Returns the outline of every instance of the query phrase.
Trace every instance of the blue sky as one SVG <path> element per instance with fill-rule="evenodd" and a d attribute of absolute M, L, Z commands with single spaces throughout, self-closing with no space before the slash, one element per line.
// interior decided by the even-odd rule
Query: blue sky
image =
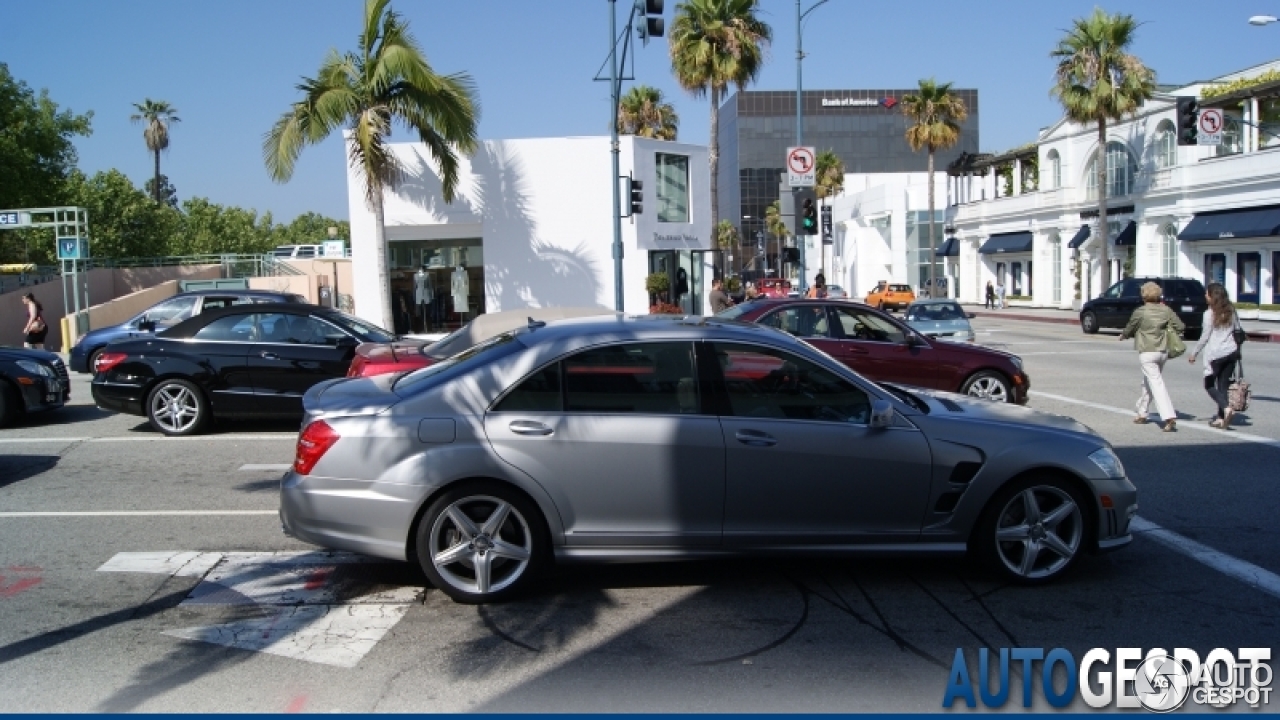
<path fill-rule="evenodd" d="M 309 210 L 344 219 L 347 214 L 343 150 L 337 138 L 305 150 L 293 181 L 279 186 L 268 179 L 261 158 L 261 137 L 296 98 L 299 78 L 313 74 L 329 50 L 355 48 L 362 0 L 178 0 L 0 0 L 0 62 L 34 89 L 46 88 L 61 107 L 94 112 L 93 136 L 79 141 L 80 167 L 89 173 L 117 167 L 141 186 L 153 167 L 139 126 L 129 123 L 133 103 L 149 98 L 168 101 L 181 112 L 162 166 L 183 199 L 201 195 L 215 202 L 272 212 L 278 222 Z M 1048 94 L 1054 68 L 1048 54 L 1072 19 L 1090 13 L 1095 2 L 1072 0 L 896 0 L 830 0 L 806 19 L 804 85 L 811 89 L 911 87 L 924 76 L 980 90 L 982 150 L 1000 151 L 1025 143 L 1059 117 L 1058 105 Z M 395 0 L 438 73 L 469 72 L 478 86 L 483 112 L 479 133 L 483 139 L 606 134 L 608 130 L 608 85 L 591 80 L 608 53 L 607 0 Z M 1280 14 L 1280 0 L 1220 0 L 1213 2 L 1126 0 L 1102 5 L 1109 12 L 1128 12 L 1143 22 L 1134 50 L 1167 84 L 1206 79 L 1280 57 L 1280 24 L 1253 28 L 1246 20 L 1256 13 Z M 635 69 L 638 81 L 659 87 L 680 113 L 680 141 L 706 143 L 709 111 L 707 100 L 690 98 L 672 79 L 664 38 L 638 50 Z M 755 89 L 795 89 L 795 1 L 762 0 L 762 18 L 775 29 L 768 63 Z M 677 2 L 667 0 L 665 16 L 669 25 Z M 629 4 L 618 2 L 620 24 Z"/>

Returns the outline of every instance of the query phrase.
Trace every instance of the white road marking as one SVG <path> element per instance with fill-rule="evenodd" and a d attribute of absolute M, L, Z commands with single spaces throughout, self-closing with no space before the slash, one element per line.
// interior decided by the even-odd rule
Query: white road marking
<path fill-rule="evenodd" d="M 289 469 L 292 464 L 247 464 L 243 465 L 238 469 L 241 471 L 284 471 Z"/>
<path fill-rule="evenodd" d="M 264 433 L 252 435 L 205 435 L 185 437 L 169 437 L 161 435 L 95 437 L 88 436 L 82 437 L 6 438 L 0 438 L 0 444 L 51 444 L 55 443 L 70 444 L 79 442 L 100 443 L 133 442 L 206 441 L 279 440 L 295 441 L 298 433 Z"/>
<path fill-rule="evenodd" d="M 260 616 L 233 622 L 163 631 L 166 635 L 341 667 L 354 667 L 401 618 L 421 595 L 421 588 L 406 586 L 390 587 L 352 597 L 342 597 L 343 584 L 336 578 L 340 567 L 386 562 L 356 554 L 332 552 L 267 552 L 259 553 L 139 552 L 117 554 L 97 570 L 118 572 L 129 571 L 202 578 L 179 607 L 249 605 L 264 611 Z"/>
<path fill-rule="evenodd" d="M 1022 357 L 1048 355 L 1071 355 L 1094 354 L 1119 354 L 1132 355 L 1132 350 L 1111 350 L 1097 349 L 1095 350 L 1067 351 L 1042 351 L 1020 352 L 1017 354 Z"/>
<path fill-rule="evenodd" d="M 1130 524 L 1131 531 L 1152 539 L 1199 562 L 1208 567 L 1280 599 L 1280 576 L 1267 570 L 1216 550 L 1164 528 L 1140 517 L 1135 517 Z"/>
<path fill-rule="evenodd" d="M 42 438 L 0 438 L 0 444 L 16 444 L 39 443 L 45 444 L 58 443 L 68 444 L 90 440 L 92 438 L 86 437 L 44 437 Z"/>
<path fill-rule="evenodd" d="M 1209 433 L 1224 437 L 1280 448 L 1280 440 L 1233 430 L 1228 431 L 1212 428 L 1205 424 L 1188 423 L 1178 425 L 1179 430 L 1187 429 L 1192 431 Z M 1030 391 L 1031 396 L 1055 400 L 1131 417 L 1135 415 L 1135 410 L 1106 405 L 1039 391 Z"/>
<path fill-rule="evenodd" d="M 155 511 L 14 511 L 0 512 L 0 518 L 70 517 L 140 517 L 163 516 L 242 516 L 279 515 L 277 510 L 185 510 L 163 511 Z"/>

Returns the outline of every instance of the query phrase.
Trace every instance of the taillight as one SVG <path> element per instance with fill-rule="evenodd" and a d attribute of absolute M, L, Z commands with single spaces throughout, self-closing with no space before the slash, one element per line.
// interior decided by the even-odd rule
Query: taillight
<path fill-rule="evenodd" d="M 366 364 L 362 356 L 357 355 L 353 359 L 349 367 L 346 377 L 360 377 L 362 374 L 362 367 Z"/>
<path fill-rule="evenodd" d="M 128 353 L 112 352 L 102 352 L 98 357 L 95 364 L 94 371 L 98 373 L 105 373 L 128 358 Z"/>
<path fill-rule="evenodd" d="M 324 420 L 318 420 L 308 425 L 300 435 L 297 443 L 294 470 L 299 473 L 305 475 L 309 474 L 321 457 L 340 439 L 340 435 L 334 431 Z"/>

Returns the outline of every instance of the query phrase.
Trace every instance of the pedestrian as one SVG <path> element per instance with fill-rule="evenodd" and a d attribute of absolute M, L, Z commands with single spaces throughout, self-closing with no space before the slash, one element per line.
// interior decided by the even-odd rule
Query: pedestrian
<path fill-rule="evenodd" d="M 997 297 L 997 309 L 1004 309 L 1005 307 L 1006 287 L 1003 278 L 997 281 L 996 293 Z"/>
<path fill-rule="evenodd" d="M 1135 309 L 1119 340 L 1134 338 L 1135 348 L 1138 352 L 1143 378 L 1141 393 L 1136 404 L 1137 414 L 1133 421 L 1136 425 L 1149 423 L 1148 417 L 1150 405 L 1154 399 L 1163 432 L 1176 432 L 1176 413 L 1163 380 L 1162 371 L 1168 356 L 1168 332 L 1169 328 L 1180 334 L 1185 330 L 1185 325 L 1169 307 L 1161 302 L 1162 296 L 1161 286 L 1154 282 L 1146 282 L 1139 291 L 1144 304 Z"/>
<path fill-rule="evenodd" d="M 745 301 L 750 301 L 755 299 L 759 296 L 759 292 L 754 282 L 748 282 L 745 287 L 744 294 Z"/>
<path fill-rule="evenodd" d="M 1241 328 L 1235 308 L 1224 286 L 1219 283 L 1210 283 L 1206 289 L 1208 308 L 1204 314 L 1201 337 L 1189 354 L 1189 362 L 1194 363 L 1197 357 L 1203 354 L 1204 370 L 1204 388 L 1217 405 L 1217 412 L 1209 426 L 1221 429 L 1229 429 L 1234 412 L 1229 406 L 1229 387 L 1236 367 L 1241 358 L 1240 348 L 1235 339 L 1235 331 Z"/>
<path fill-rule="evenodd" d="M 48 332 L 48 327 L 43 317 L 43 307 L 35 298 L 33 294 L 27 293 L 22 298 L 22 302 L 26 305 L 27 313 L 27 320 L 23 332 L 25 336 L 24 344 L 26 348 L 44 350 L 44 342 Z"/>
<path fill-rule="evenodd" d="M 985 309 L 994 309 L 996 296 L 994 287 L 991 281 L 989 280 L 986 285 L 985 302 Z"/>
<path fill-rule="evenodd" d="M 734 303 L 723 288 L 723 281 L 720 277 L 712 280 L 712 289 L 709 295 L 709 301 L 713 315 L 721 312 L 733 306 Z"/>
<path fill-rule="evenodd" d="M 814 285 L 810 287 L 806 294 L 806 298 L 824 299 L 828 296 L 825 284 L 825 279 L 820 273 L 815 280 Z"/>

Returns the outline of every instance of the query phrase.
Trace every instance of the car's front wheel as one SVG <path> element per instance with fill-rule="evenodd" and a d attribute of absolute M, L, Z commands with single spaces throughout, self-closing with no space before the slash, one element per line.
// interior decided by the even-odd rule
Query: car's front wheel
<path fill-rule="evenodd" d="M 1085 334 L 1096 334 L 1100 328 L 1095 313 L 1088 311 L 1081 314 L 1080 320 L 1082 329 Z"/>
<path fill-rule="evenodd" d="M 1054 477 L 1028 477 L 1006 486 L 993 497 L 976 529 L 972 544 L 981 559 L 998 572 L 1019 583 L 1036 584 L 1050 581 L 1062 575 L 1073 565 L 1086 547 L 1086 514 L 1080 493 L 1067 481 Z"/>
<path fill-rule="evenodd" d="M 960 391 L 964 394 L 997 402 L 1010 402 L 1012 398 L 1012 388 L 1008 380 L 1000 373 L 988 370 L 976 373 L 966 380 Z"/>
<path fill-rule="evenodd" d="M 416 541 L 417 556 L 424 571 L 435 587 L 459 603 L 477 604 L 503 601 L 521 592 L 534 578 L 550 551 L 545 523 L 538 508 L 522 494 L 509 486 L 495 482 L 468 482 L 447 491 L 430 506 L 419 523 Z"/>
<path fill-rule="evenodd" d="M 206 423 L 209 412 L 208 405 L 200 389 L 190 382 L 182 379 L 166 379 L 158 383 L 148 396 L 146 406 L 148 419 L 155 429 L 169 436 L 179 436 L 192 435 L 201 431 Z"/>

